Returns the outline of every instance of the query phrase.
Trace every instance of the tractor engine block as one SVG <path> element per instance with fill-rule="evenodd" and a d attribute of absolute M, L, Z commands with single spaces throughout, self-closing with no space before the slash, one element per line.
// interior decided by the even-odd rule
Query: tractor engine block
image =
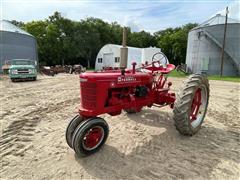
<path fill-rule="evenodd" d="M 140 97 L 144 97 L 148 95 L 149 90 L 150 89 L 145 86 L 138 86 L 136 87 L 135 96 Z"/>

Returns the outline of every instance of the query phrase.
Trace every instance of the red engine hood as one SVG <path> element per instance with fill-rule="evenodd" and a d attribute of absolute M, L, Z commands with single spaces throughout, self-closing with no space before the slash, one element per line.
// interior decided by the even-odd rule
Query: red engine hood
<path fill-rule="evenodd" d="M 107 72 L 87 72 L 80 74 L 80 80 L 81 82 L 88 81 L 94 82 L 99 81 L 109 81 L 126 82 L 132 82 L 141 81 L 145 82 L 147 81 L 151 81 L 152 77 L 152 75 L 147 73 L 137 72 L 134 74 L 131 72 L 126 72 L 125 75 L 121 75 L 121 73 L 120 71 L 116 72 L 112 72 L 111 71 Z"/>

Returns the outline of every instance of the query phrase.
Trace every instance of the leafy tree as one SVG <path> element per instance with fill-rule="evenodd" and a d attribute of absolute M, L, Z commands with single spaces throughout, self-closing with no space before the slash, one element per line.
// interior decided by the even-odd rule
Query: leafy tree
<path fill-rule="evenodd" d="M 69 64 L 81 64 L 90 67 L 94 67 L 95 59 L 101 47 L 108 43 L 117 44 L 121 44 L 122 40 L 122 28 L 117 22 L 108 23 L 98 18 L 91 17 L 80 21 L 73 21 L 62 16 L 59 12 L 55 12 L 53 15 L 44 20 L 28 22 L 29 23 L 18 22 L 13 19 L 12 23 L 32 34 L 37 40 L 39 60 L 40 64 L 46 65 Z M 167 56 L 171 63 L 178 64 L 185 61 L 187 42 L 187 37 L 189 30 L 198 25 L 189 23 L 181 27 L 174 28 L 170 28 L 154 33 L 153 35 L 145 31 L 137 32 L 132 32 L 128 26 L 127 31 L 128 35 L 127 44 L 130 46 L 138 47 L 142 48 L 152 46 L 159 46 Z"/>
<path fill-rule="evenodd" d="M 147 32 L 143 31 L 139 32 L 134 32 L 129 34 L 129 43 L 128 41 L 129 46 L 139 47 L 141 48 L 153 46 L 156 46 L 156 40 L 154 36 Z"/>
<path fill-rule="evenodd" d="M 20 21 L 13 20 L 10 22 L 16 26 L 20 27 L 20 28 L 24 29 L 24 24 L 25 26 L 24 22 Z"/>
<path fill-rule="evenodd" d="M 160 31 L 159 31 L 154 34 L 157 40 L 157 46 L 161 48 L 162 50 L 166 55 L 171 63 L 175 63 L 173 64 L 177 65 L 185 62 L 186 55 L 187 45 L 188 32 L 193 28 L 197 26 L 197 25 L 195 22 L 194 24 L 190 23 L 180 27 L 174 28 L 167 28 L 166 30 Z"/>

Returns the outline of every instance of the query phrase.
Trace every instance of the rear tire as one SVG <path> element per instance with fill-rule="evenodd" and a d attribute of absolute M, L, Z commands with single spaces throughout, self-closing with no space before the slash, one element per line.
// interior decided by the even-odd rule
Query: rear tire
<path fill-rule="evenodd" d="M 83 117 L 82 117 L 78 115 L 76 115 L 69 123 L 66 130 L 65 135 L 67 143 L 68 144 L 71 149 L 72 147 L 72 137 L 75 130 L 80 123 L 84 120 Z"/>
<path fill-rule="evenodd" d="M 75 130 L 73 135 L 72 142 L 73 148 L 76 154 L 80 157 L 87 156 L 96 152 L 102 147 L 107 139 L 109 132 L 109 128 L 107 123 L 104 119 L 96 117 L 95 117 L 82 122 L 81 122 Z"/>
<path fill-rule="evenodd" d="M 205 117 L 207 110 L 209 98 L 209 83 L 206 75 L 198 74 L 193 74 L 187 79 L 181 88 L 181 89 L 177 95 L 175 105 L 174 103 L 174 108 L 173 112 L 174 114 L 173 118 L 175 122 L 176 129 L 182 134 L 184 135 L 191 136 L 197 132 L 198 132 Z"/>

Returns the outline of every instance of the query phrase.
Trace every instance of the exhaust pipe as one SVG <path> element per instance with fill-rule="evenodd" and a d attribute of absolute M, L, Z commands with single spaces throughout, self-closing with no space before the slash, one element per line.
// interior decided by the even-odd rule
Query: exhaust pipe
<path fill-rule="evenodd" d="M 127 68 L 128 56 L 127 39 L 127 28 L 125 27 L 123 27 L 123 34 L 122 43 L 122 47 L 120 49 L 120 69 L 125 70 L 123 69 Z"/>

